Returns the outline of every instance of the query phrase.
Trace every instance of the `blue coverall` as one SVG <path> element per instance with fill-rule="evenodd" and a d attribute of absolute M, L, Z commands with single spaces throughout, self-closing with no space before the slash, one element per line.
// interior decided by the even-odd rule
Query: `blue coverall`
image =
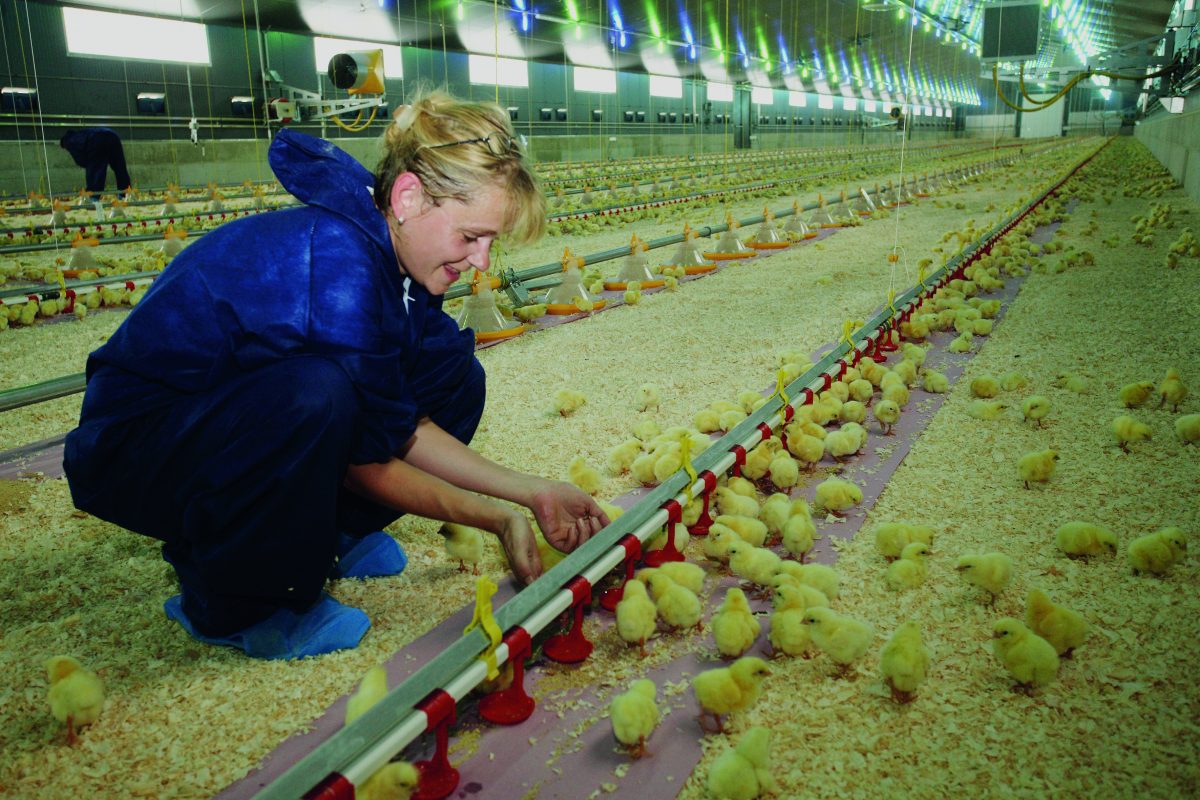
<path fill-rule="evenodd" d="M 85 168 L 86 189 L 93 194 L 93 199 L 98 199 L 106 184 L 107 170 L 111 166 L 116 179 L 118 191 L 122 194 L 132 186 L 120 137 L 115 131 L 106 127 L 93 127 L 69 131 L 60 138 L 60 146 L 68 151 L 79 166 Z"/>
<path fill-rule="evenodd" d="M 303 610 L 319 598 L 334 561 L 337 533 L 365 536 L 400 515 L 347 491 L 342 484 L 348 464 L 384 462 L 400 453 L 425 415 L 465 443 L 471 439 L 483 411 L 485 380 L 470 331 L 463 331 L 441 310 L 441 299 L 401 275 L 384 218 L 372 201 L 373 176 L 343 151 L 322 140 L 285 130 L 275 136 L 268 161 L 284 186 L 307 205 L 235 220 L 202 237 L 175 259 L 107 343 L 90 355 L 80 425 L 67 436 L 64 464 L 77 507 L 136 532 L 160 539 L 182 585 L 183 609 L 199 631 L 214 637 L 245 628 L 284 608 Z"/>

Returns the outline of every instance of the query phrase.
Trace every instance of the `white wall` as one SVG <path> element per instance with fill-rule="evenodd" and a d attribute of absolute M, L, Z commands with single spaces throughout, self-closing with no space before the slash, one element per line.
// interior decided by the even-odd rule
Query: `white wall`
<path fill-rule="evenodd" d="M 1181 114 L 1169 114 L 1163 111 L 1139 122 L 1136 126 L 1134 134 L 1138 140 L 1142 141 L 1184 187 L 1190 197 L 1200 202 L 1200 93 L 1193 93 L 1186 98 L 1184 110 Z"/>
<path fill-rule="evenodd" d="M 980 137 L 992 137 L 997 135 L 1001 138 L 1014 136 L 1016 116 L 1014 112 L 999 114 L 965 115 L 965 130 L 969 136 Z"/>
<path fill-rule="evenodd" d="M 1062 136 L 1063 104 L 1067 102 L 1066 98 L 1062 98 L 1045 109 L 1031 112 L 1022 112 L 1020 123 L 1020 139 L 1031 139 L 1051 137 L 1057 137 Z M 1036 101 L 1043 101 L 1052 98 L 1054 94 L 1048 93 L 1042 95 L 1030 94 L 1030 98 Z"/>

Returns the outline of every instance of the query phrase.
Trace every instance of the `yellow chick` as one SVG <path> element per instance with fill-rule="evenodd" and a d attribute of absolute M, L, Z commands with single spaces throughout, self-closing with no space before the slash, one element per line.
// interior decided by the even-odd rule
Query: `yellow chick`
<path fill-rule="evenodd" d="M 702 551 L 707 559 L 721 563 L 727 563 L 729 558 L 728 548 L 735 542 L 743 541 L 733 530 L 722 524 L 715 522 L 710 528 L 708 536 L 702 538 Z"/>
<path fill-rule="evenodd" d="M 989 401 L 985 400 L 974 400 L 968 406 L 967 412 L 969 416 L 978 419 L 988 421 L 993 421 L 1002 417 L 1008 406 L 1005 402 L 996 400 Z"/>
<path fill-rule="evenodd" d="M 1073 373 L 1067 372 L 1063 372 L 1058 374 L 1052 383 L 1056 386 L 1077 393 L 1082 394 L 1087 392 L 1087 381 L 1082 377 Z"/>
<path fill-rule="evenodd" d="M 825 607 L 812 607 L 805 612 L 805 623 L 810 626 L 813 644 L 823 652 L 827 654 L 838 667 L 839 675 L 846 676 L 852 664 L 864 655 L 869 647 L 874 636 L 874 631 L 869 625 L 846 616 L 842 616 Z"/>
<path fill-rule="evenodd" d="M 761 624 L 751 611 L 744 593 L 737 586 L 727 590 L 722 605 L 714 615 L 711 622 L 713 636 L 719 652 L 724 658 L 735 658 L 740 656 L 754 644 L 761 630 Z"/>
<path fill-rule="evenodd" d="M 649 579 L 656 571 L 660 571 L 668 576 L 673 581 L 698 594 L 702 591 L 705 574 L 704 569 L 695 564 L 684 561 L 677 562 L 666 562 L 656 568 L 646 568 L 638 571 L 635 576 L 644 583 L 648 583 Z"/>
<path fill-rule="evenodd" d="M 1187 559 L 1187 543 L 1185 533 L 1179 527 L 1166 527 L 1157 532 L 1133 539 L 1129 544 L 1127 551 L 1128 559 L 1134 573 L 1148 572 L 1157 575 L 1165 574 L 1172 565 Z"/>
<path fill-rule="evenodd" d="M 795 514 L 788 519 L 782 530 L 782 545 L 788 553 L 803 563 L 806 554 L 812 550 L 816 533 L 815 526 L 809 514 Z"/>
<path fill-rule="evenodd" d="M 478 564 L 482 559 L 484 552 L 485 544 L 484 533 L 478 529 L 463 525 L 446 522 L 441 527 L 441 532 L 445 538 L 446 552 L 454 559 L 459 560 L 459 572 L 466 571 L 466 565 L 470 564 L 472 568 L 472 574 L 478 575 Z"/>
<path fill-rule="evenodd" d="M 848 401 L 843 403 L 839 413 L 839 420 L 843 422 L 850 422 L 863 423 L 866 419 L 866 406 L 862 403 L 858 401 Z"/>
<path fill-rule="evenodd" d="M 933 393 L 945 393 L 949 391 L 949 379 L 943 374 L 934 370 L 924 369 L 922 376 L 922 387 L 926 392 Z"/>
<path fill-rule="evenodd" d="M 1119 540 L 1114 533 L 1100 526 L 1085 522 L 1073 521 L 1062 525 L 1055 531 L 1056 546 L 1064 553 L 1072 557 L 1084 557 L 1104 554 L 1116 555 Z"/>
<path fill-rule="evenodd" d="M 1147 440 L 1152 438 L 1152 432 L 1150 427 L 1127 415 L 1121 415 L 1112 420 L 1112 430 L 1119 447 L 1125 452 L 1130 452 L 1128 445 L 1133 442 Z"/>
<path fill-rule="evenodd" d="M 899 559 L 889 564 L 885 577 L 888 586 L 897 591 L 905 589 L 915 588 L 922 584 L 925 578 L 927 569 L 924 558 L 930 549 L 925 543 L 915 542 L 905 546 Z"/>
<path fill-rule="evenodd" d="M 861 378 L 848 383 L 848 394 L 850 399 L 869 405 L 874 393 L 874 385 L 868 380 Z"/>
<path fill-rule="evenodd" d="M 1000 385 L 1002 390 L 1007 391 L 1014 391 L 1028 387 L 1028 380 L 1021 374 L 1017 372 L 1008 372 L 1000 378 Z"/>
<path fill-rule="evenodd" d="M 1028 453 L 1021 457 L 1018 462 L 1019 477 L 1023 480 L 1026 489 L 1030 488 L 1030 482 L 1047 482 L 1053 474 L 1059 459 L 1058 453 L 1051 449 L 1043 451 L 1037 451 Z"/>
<path fill-rule="evenodd" d="M 925 680 L 930 661 L 930 655 L 922 640 L 919 624 L 914 621 L 907 621 L 899 627 L 882 650 L 880 656 L 880 667 L 885 682 L 890 688 L 893 700 L 899 703 L 908 703 L 915 699 L 916 691 Z"/>
<path fill-rule="evenodd" d="M 594 496 L 598 494 L 603 484 L 603 478 L 599 471 L 587 464 L 586 459 L 582 456 L 576 456 L 570 463 L 568 467 L 568 477 L 570 482 L 586 493 Z"/>
<path fill-rule="evenodd" d="M 385 697 L 388 691 L 387 686 L 387 674 L 385 668 L 379 664 L 370 668 L 362 678 L 358 689 L 350 697 L 347 702 L 345 714 L 345 725 L 348 725 Z"/>
<path fill-rule="evenodd" d="M 1053 603 L 1045 592 L 1037 588 L 1032 588 L 1028 594 L 1025 624 L 1035 633 L 1043 638 L 1053 646 L 1057 654 L 1063 658 L 1070 658 L 1073 650 L 1084 642 L 1087 632 L 1087 624 L 1082 615 L 1066 607 Z"/>
<path fill-rule="evenodd" d="M 387 764 L 370 777 L 362 786 L 355 789 L 355 799 L 360 800 L 409 800 L 419 785 L 419 772 L 411 763 L 400 761 Z"/>
<path fill-rule="evenodd" d="M 775 455 L 769 463 L 768 474 L 773 485 L 779 489 L 788 489 L 798 484 L 800 479 L 800 468 L 798 463 L 784 450 Z"/>
<path fill-rule="evenodd" d="M 1042 425 L 1042 420 L 1049 414 L 1051 407 L 1049 399 L 1041 395 L 1034 395 L 1027 398 L 1023 401 L 1022 408 L 1025 421 L 1032 421 L 1037 423 L 1040 428 Z"/>
<path fill-rule="evenodd" d="M 971 380 L 969 388 L 972 395 L 979 398 L 995 398 L 999 393 L 1001 388 L 1000 383 L 997 379 L 989 375 L 982 375 Z"/>
<path fill-rule="evenodd" d="M 843 516 L 845 511 L 861 502 L 863 497 L 861 489 L 853 483 L 837 478 L 830 478 L 817 485 L 814 501 L 817 508 L 835 516 Z"/>
<path fill-rule="evenodd" d="M 806 470 L 811 470 L 814 465 L 821 460 L 825 451 L 823 436 L 819 437 L 809 433 L 797 431 L 796 433 L 789 433 L 788 440 L 788 450 Z M 821 430 L 824 435 L 824 429 L 817 426 Z"/>
<path fill-rule="evenodd" d="M 656 686 L 650 679 L 640 679 L 631 683 L 629 691 L 614 697 L 609 706 L 609 712 L 615 738 L 627 748 L 632 758 L 637 759 L 646 754 L 645 743 L 661 719 L 661 712 L 656 703 Z"/>
<path fill-rule="evenodd" d="M 783 527 L 791 516 L 791 500 L 788 495 L 781 492 L 777 492 L 768 497 L 760 509 L 758 517 L 767 527 L 768 535 L 777 536 L 782 534 Z"/>
<path fill-rule="evenodd" d="M 682 629 L 701 626 L 702 606 L 696 594 L 671 580 L 665 573 L 658 572 L 650 577 L 650 584 L 656 599 L 656 607 L 658 615 L 669 628 Z"/>
<path fill-rule="evenodd" d="M 725 486 L 730 490 L 745 497 L 757 500 L 758 494 L 758 490 L 753 482 L 742 477 L 730 476 L 725 480 Z"/>
<path fill-rule="evenodd" d="M 586 397 L 580 392 L 567 389 L 560 389 L 553 395 L 554 410 L 562 416 L 568 416 L 572 414 L 586 403 Z"/>
<path fill-rule="evenodd" d="M 657 624 L 657 611 L 655 603 L 648 597 L 645 584 L 636 579 L 625 582 L 621 600 L 618 603 L 615 610 L 617 632 L 620 638 L 629 645 L 638 645 L 642 658 L 646 654 L 645 643 L 655 632 Z"/>
<path fill-rule="evenodd" d="M 547 311 L 546 304 L 536 304 L 521 307 L 514 309 L 514 315 L 523 322 L 531 322 L 545 315 Z"/>
<path fill-rule="evenodd" d="M 903 409 L 908 403 L 910 398 L 910 391 L 903 383 L 884 387 L 882 391 L 882 400 L 894 403 L 899 409 Z M 878 410 L 876 410 L 876 416 L 878 419 Z M 858 422 L 863 422 L 863 419 L 859 419 Z"/>
<path fill-rule="evenodd" d="M 737 395 L 736 402 L 746 414 L 751 414 L 760 406 L 765 399 L 759 392 L 751 390 L 743 390 Z"/>
<path fill-rule="evenodd" d="M 1200 443 L 1200 414 L 1193 414 L 1179 417 L 1175 423 L 1175 427 L 1176 435 L 1185 446 L 1187 445 Z"/>
<path fill-rule="evenodd" d="M 830 600 L 838 599 L 840 586 L 840 578 L 836 570 L 831 567 L 821 564 L 800 564 L 795 562 L 785 561 L 780 565 L 780 573 L 789 575 L 795 578 L 800 584 L 817 589 Z"/>
<path fill-rule="evenodd" d="M 642 294 L 640 290 L 633 290 L 627 289 L 622 296 L 627 305 L 637 305 L 640 301 Z"/>
<path fill-rule="evenodd" d="M 685 525 L 674 525 L 674 542 L 675 549 L 682 553 L 686 550 L 691 538 Z M 646 542 L 643 549 L 648 551 L 665 549 L 667 542 L 667 530 L 665 526 L 649 539 Z"/>
<path fill-rule="evenodd" d="M 911 362 L 918 369 L 922 367 L 926 356 L 927 350 L 911 342 L 904 342 L 901 346 L 901 351 L 903 360 Z"/>
<path fill-rule="evenodd" d="M 1144 381 L 1125 385 L 1119 391 L 1119 400 L 1128 408 L 1139 406 L 1146 402 L 1153 393 L 1155 388 L 1151 381 Z"/>
<path fill-rule="evenodd" d="M 959 557 L 956 568 L 969 583 L 984 589 L 988 592 L 993 604 L 998 595 L 1008 586 L 1012 578 L 1012 560 L 1006 555 L 996 552 L 984 554 L 967 554 Z"/>
<path fill-rule="evenodd" d="M 637 411 L 641 412 L 645 412 L 651 409 L 658 410 L 661 402 L 661 394 L 660 390 L 657 386 L 650 384 L 643 384 L 638 391 Z"/>
<path fill-rule="evenodd" d="M 693 680 L 693 689 L 701 709 L 700 722 L 702 729 L 707 731 L 714 730 L 706 726 L 706 716 L 711 715 L 716 723 L 715 732 L 724 732 L 722 716 L 747 709 L 756 703 L 761 693 L 763 680 L 771 674 L 766 663 L 760 657 L 746 656 L 735 661 L 730 667 L 710 669 L 697 675 Z"/>
<path fill-rule="evenodd" d="M 1173 413 L 1177 412 L 1179 406 L 1188 395 L 1188 390 L 1175 369 L 1168 369 L 1167 374 L 1159 386 L 1160 401 L 1159 408 L 1166 403 L 1171 403 Z"/>
<path fill-rule="evenodd" d="M 919 542 L 931 547 L 935 531 L 929 526 L 912 525 L 900 522 L 879 523 L 875 529 L 875 544 L 877 551 L 887 559 L 895 559 L 900 557 L 905 547 L 913 542 Z"/>
<path fill-rule="evenodd" d="M 803 656 L 808 651 L 811 641 L 811 629 L 805 621 L 806 606 L 802 604 L 781 607 L 777 606 L 770 618 L 770 629 L 768 637 L 772 657 L 781 654 L 789 656 Z M 790 590 L 796 587 L 781 585 L 776 590 L 777 594 L 784 589 Z"/>
<path fill-rule="evenodd" d="M 762 547 L 755 547 L 746 542 L 736 542 L 729 547 L 729 566 L 734 575 L 760 587 L 769 587 L 782 562 L 780 557 L 770 550 Z"/>
<path fill-rule="evenodd" d="M 642 454 L 642 442 L 637 439 L 630 439 L 609 451 L 606 464 L 608 471 L 613 475 L 619 475 L 629 471 L 635 459 Z"/>
<path fill-rule="evenodd" d="M 67 745 L 74 745 L 77 740 L 77 728 L 92 724 L 99 718 L 105 699 L 104 683 L 99 676 L 83 667 L 76 659 L 68 656 L 53 656 L 43 663 L 49 681 L 48 700 L 51 712 L 55 719 L 67 725 Z"/>
<path fill-rule="evenodd" d="M 885 398 L 875 405 L 873 412 L 876 419 L 880 424 L 881 430 L 884 435 L 892 435 L 892 427 L 898 420 L 900 413 L 900 405 L 894 400 Z"/>
<path fill-rule="evenodd" d="M 857 453 L 861 446 L 861 440 L 857 433 L 853 431 L 836 430 L 828 433 L 824 440 L 824 448 L 831 458 L 838 462 L 843 461 L 848 457 Z"/>
<path fill-rule="evenodd" d="M 772 459 L 780 446 L 779 440 L 773 437 L 761 442 L 749 452 L 742 470 L 745 477 L 751 480 L 758 480 L 766 476 Z"/>
<path fill-rule="evenodd" d="M 755 547 L 761 547 L 765 544 L 768 532 L 766 524 L 755 518 L 747 516 L 720 515 L 713 521 L 728 528 L 734 532 L 744 541 Z"/>
<path fill-rule="evenodd" d="M 794 609 L 805 611 L 809 608 L 818 607 L 829 607 L 830 603 L 828 597 L 814 587 L 800 583 L 794 575 L 781 570 L 773 581 L 774 592 L 772 598 L 774 609 L 778 611 Z"/>
<path fill-rule="evenodd" d="M 742 494 L 727 486 L 719 486 L 714 490 L 716 507 L 720 515 L 754 518 L 759 517 L 760 507 L 754 497 Z"/>
<path fill-rule="evenodd" d="M 706 783 L 709 796 L 715 800 L 754 800 L 765 794 L 774 796 L 779 788 L 770 770 L 769 757 L 770 733 L 766 727 L 756 726 L 747 731 L 735 747 L 721 754 L 710 769 Z"/>
<path fill-rule="evenodd" d="M 1018 684 L 1018 688 L 1030 691 L 1049 684 L 1056 678 L 1059 664 L 1058 656 L 1053 646 L 1044 639 L 1031 631 L 1017 619 L 1007 617 L 999 620 L 993 625 L 993 649 L 995 654 Z"/>
<path fill-rule="evenodd" d="M 900 378 L 904 385 L 908 387 L 914 386 L 917 382 L 919 365 L 913 361 L 906 359 L 895 364 L 892 368 L 892 373 Z"/>

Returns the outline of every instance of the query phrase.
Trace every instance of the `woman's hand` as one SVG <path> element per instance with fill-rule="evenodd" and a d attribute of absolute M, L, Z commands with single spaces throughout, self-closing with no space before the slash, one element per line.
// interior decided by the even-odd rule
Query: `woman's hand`
<path fill-rule="evenodd" d="M 608 517 L 599 507 L 593 498 L 570 483 L 537 479 L 538 482 L 530 496 L 529 506 L 544 537 L 551 546 L 563 552 L 571 552 L 609 523 Z"/>
<path fill-rule="evenodd" d="M 541 575 L 542 567 L 535 536 L 525 515 L 514 511 L 507 518 L 496 533 L 503 547 L 513 572 L 523 585 L 529 585 Z"/>

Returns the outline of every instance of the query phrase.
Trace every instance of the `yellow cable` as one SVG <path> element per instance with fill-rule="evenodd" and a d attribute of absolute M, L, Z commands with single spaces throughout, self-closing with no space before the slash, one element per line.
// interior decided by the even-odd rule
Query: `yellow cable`
<path fill-rule="evenodd" d="M 349 132 L 360 132 L 368 128 L 376 116 L 378 110 L 378 106 L 372 108 L 370 114 L 364 122 L 360 125 L 357 124 L 362 115 L 361 109 L 354 123 L 349 124 L 342 122 L 340 118 L 336 116 L 330 118 L 340 127 Z"/>

